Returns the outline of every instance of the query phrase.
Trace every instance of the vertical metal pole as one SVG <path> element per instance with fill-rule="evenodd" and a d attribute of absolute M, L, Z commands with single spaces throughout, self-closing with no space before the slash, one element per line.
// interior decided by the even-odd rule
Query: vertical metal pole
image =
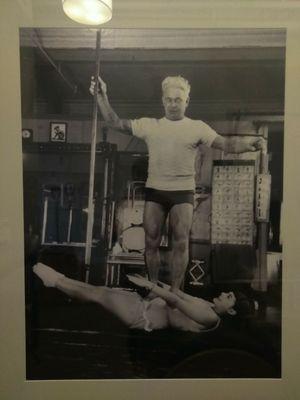
<path fill-rule="evenodd" d="M 68 231 L 67 236 L 67 242 L 70 243 L 71 239 L 71 233 L 72 225 L 73 211 L 71 207 L 70 206 L 69 215 Z"/>
<path fill-rule="evenodd" d="M 96 147 L 97 133 L 98 109 L 97 99 L 98 87 L 98 77 L 100 74 L 100 51 L 101 33 L 98 29 L 96 37 L 96 58 L 95 75 L 96 85 L 94 94 L 93 111 L 92 127 L 91 136 L 91 150 L 90 165 L 89 188 L 88 206 L 87 225 L 86 237 L 85 254 L 85 262 L 86 266 L 90 266 L 93 234 L 94 216 L 94 186 L 95 164 Z M 86 271 L 85 281 L 88 282 L 89 280 L 89 268 Z"/>
<path fill-rule="evenodd" d="M 104 171 L 104 181 L 103 200 L 102 213 L 101 232 L 101 236 L 104 240 L 105 239 L 106 233 L 107 220 L 107 216 L 108 198 L 107 200 L 108 194 L 108 180 L 109 166 L 109 162 L 108 158 L 105 158 Z"/>
<path fill-rule="evenodd" d="M 41 243 L 44 244 L 45 242 L 46 230 L 47 224 L 48 206 L 48 197 L 49 196 L 45 197 L 44 202 L 43 220 L 42 233 L 42 238 Z"/>
<path fill-rule="evenodd" d="M 108 249 L 110 249 L 112 248 L 113 230 L 114 217 L 115 209 L 115 201 L 112 201 L 111 207 L 111 211 L 109 223 L 109 228 L 108 235 L 109 233 L 108 244 Z"/>
<path fill-rule="evenodd" d="M 259 267 L 258 265 L 259 273 L 259 290 L 263 292 L 267 292 L 267 255 L 268 233 L 268 222 L 259 222 L 258 231 L 258 257 Z M 267 149 L 263 149 L 260 153 L 260 165 L 259 170 L 260 174 L 265 174 L 269 173 L 268 163 L 269 161 L 269 157 L 267 153 Z M 259 129 L 259 133 L 266 141 L 268 138 L 268 125 L 262 125 Z"/>

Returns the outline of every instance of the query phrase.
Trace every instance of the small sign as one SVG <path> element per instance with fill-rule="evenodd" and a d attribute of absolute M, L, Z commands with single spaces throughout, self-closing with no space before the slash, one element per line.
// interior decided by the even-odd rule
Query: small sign
<path fill-rule="evenodd" d="M 50 122 L 50 142 L 66 142 L 67 138 L 67 123 L 61 122 Z"/>

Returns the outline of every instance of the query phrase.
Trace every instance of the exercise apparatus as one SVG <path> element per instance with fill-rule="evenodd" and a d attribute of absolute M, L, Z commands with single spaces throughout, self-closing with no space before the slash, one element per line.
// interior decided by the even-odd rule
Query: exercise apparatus
<path fill-rule="evenodd" d="M 266 292 L 268 284 L 267 279 L 267 252 L 271 183 L 271 176 L 268 169 L 267 136 L 268 126 L 265 124 L 258 127 L 255 136 L 265 138 L 265 146 L 260 151 L 255 160 L 235 158 L 231 160 L 231 155 L 224 159 L 214 161 L 213 166 L 212 189 L 212 222 L 211 226 L 212 262 L 213 273 L 215 282 L 219 283 L 234 282 L 249 282 L 256 291 Z"/>
<path fill-rule="evenodd" d="M 93 238 L 93 233 L 95 214 L 95 174 L 96 154 L 99 150 L 105 154 L 103 169 L 103 196 L 101 215 L 100 232 L 101 240 L 106 243 L 109 232 L 113 231 L 110 228 L 112 222 L 109 218 L 108 208 L 110 207 L 108 199 L 112 182 L 111 178 L 114 172 L 112 158 L 110 154 L 114 146 L 110 146 L 106 141 L 106 132 L 103 127 L 101 134 L 103 140 L 101 150 L 97 142 L 97 134 L 98 128 L 102 126 L 99 123 L 97 95 L 99 88 L 99 82 L 97 78 L 100 74 L 100 59 L 101 37 L 101 31 L 97 29 L 96 36 L 96 45 L 95 68 L 94 76 L 96 77 L 95 89 L 93 99 L 92 125 L 91 132 L 91 142 L 89 147 L 90 157 L 89 174 L 88 197 L 87 207 L 84 209 L 86 230 L 85 235 L 85 240 L 75 241 L 71 241 L 71 231 L 73 219 L 73 210 L 71 206 L 65 211 L 62 206 L 64 189 L 64 184 L 61 184 L 57 191 L 52 188 L 44 187 L 43 191 L 44 196 L 43 211 L 42 236 L 41 245 L 71 246 L 84 248 L 85 282 L 89 282 L 92 248 L 97 244 Z M 52 193 L 58 194 L 58 198 L 55 205 L 57 214 L 66 213 L 63 216 L 64 222 L 61 217 L 58 225 L 63 227 L 66 232 L 60 235 L 58 240 L 47 233 L 49 207 Z"/>

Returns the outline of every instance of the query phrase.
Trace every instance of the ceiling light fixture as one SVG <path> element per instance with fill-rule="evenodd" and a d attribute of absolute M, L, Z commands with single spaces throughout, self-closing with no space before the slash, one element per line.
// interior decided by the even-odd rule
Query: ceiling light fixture
<path fill-rule="evenodd" d="M 99 25 L 109 21 L 112 17 L 112 0 L 62 0 L 63 8 L 66 15 L 73 20 L 79 23 L 89 25 Z"/>

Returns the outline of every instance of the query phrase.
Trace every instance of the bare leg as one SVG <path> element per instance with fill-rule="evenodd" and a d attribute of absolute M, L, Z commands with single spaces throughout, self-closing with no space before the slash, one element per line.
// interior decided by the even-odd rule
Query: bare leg
<path fill-rule="evenodd" d="M 170 223 L 173 235 L 172 240 L 172 263 L 171 286 L 171 291 L 176 292 L 180 287 L 184 278 L 185 271 L 188 264 L 189 250 L 189 236 L 192 223 L 193 211 L 193 206 L 188 203 L 176 204 L 178 205 L 173 206 L 170 212 Z"/>
<path fill-rule="evenodd" d="M 53 269 L 43 264 L 39 263 L 33 269 L 34 273 L 40 277 L 46 286 L 54 287 L 71 297 L 84 301 L 93 302 L 99 304 L 104 308 L 114 314 L 128 326 L 132 325 L 136 318 L 141 299 L 137 293 L 100 286 L 94 286 L 83 282 L 70 279 L 59 273 L 58 273 Z"/>
<path fill-rule="evenodd" d="M 137 308 L 142 299 L 136 293 L 123 290 L 110 288 L 102 286 L 96 286 L 90 285 L 67 278 L 61 278 L 56 285 L 57 288 L 70 296 L 100 304 L 104 308 L 116 316 L 124 323 L 128 326 L 132 325 L 136 318 Z"/>
<path fill-rule="evenodd" d="M 162 229 L 164 225 L 166 217 L 163 207 L 159 204 L 154 202 L 147 202 L 145 203 L 144 216 L 145 242 L 145 255 L 146 263 L 149 275 L 149 279 L 153 282 L 157 282 L 158 278 L 159 271 L 160 265 L 160 257 L 159 248 L 161 240 L 162 234 Z"/>

